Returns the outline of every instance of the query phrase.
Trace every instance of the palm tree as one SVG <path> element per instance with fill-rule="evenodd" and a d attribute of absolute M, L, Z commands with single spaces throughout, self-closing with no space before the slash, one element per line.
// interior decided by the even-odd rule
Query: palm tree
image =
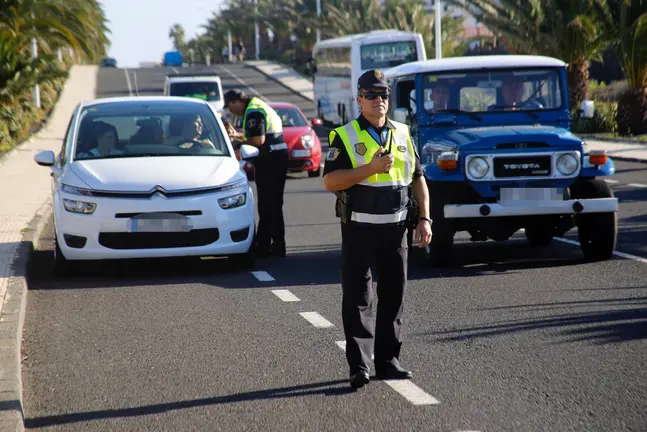
<path fill-rule="evenodd" d="M 173 40 L 173 48 L 176 50 L 181 52 L 184 51 L 186 45 L 185 36 L 185 31 L 181 24 L 176 23 L 170 28 L 168 36 L 170 38 Z"/>
<path fill-rule="evenodd" d="M 618 131 L 621 135 L 640 134 L 647 134 L 647 1 L 641 0 L 609 0 L 604 4 L 595 9 L 600 24 L 612 42 L 611 47 L 623 72 L 629 88 L 618 99 L 617 118 Z"/>
<path fill-rule="evenodd" d="M 465 3 L 473 9 L 474 16 L 494 33 L 505 37 L 522 53 L 547 55 L 561 59 L 568 63 L 569 100 L 571 107 L 578 107 L 588 94 L 588 73 L 589 61 L 593 59 L 601 61 L 602 53 L 609 43 L 608 33 L 598 25 L 595 9 L 604 4 L 606 0 L 446 0 L 455 5 L 461 5 Z"/>

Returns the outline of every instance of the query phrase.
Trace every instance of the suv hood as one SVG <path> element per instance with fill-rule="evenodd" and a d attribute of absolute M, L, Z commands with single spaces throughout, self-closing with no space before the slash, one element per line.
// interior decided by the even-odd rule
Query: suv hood
<path fill-rule="evenodd" d="M 537 148 L 546 147 L 577 150 L 581 148 L 582 140 L 566 129 L 559 127 L 536 125 L 526 126 L 499 126 L 458 129 L 450 131 L 435 140 L 462 150 L 494 150 L 498 148 L 514 148 L 513 144 L 525 144 L 527 148 Z"/>

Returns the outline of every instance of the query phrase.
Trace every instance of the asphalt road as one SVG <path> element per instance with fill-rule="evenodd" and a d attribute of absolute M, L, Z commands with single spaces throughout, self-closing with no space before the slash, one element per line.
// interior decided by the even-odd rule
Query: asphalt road
<path fill-rule="evenodd" d="M 384 382 L 374 382 L 357 392 L 349 391 L 344 353 L 336 343 L 343 340 L 340 313 L 339 257 L 340 231 L 333 209 L 334 197 L 322 189 L 321 179 L 294 176 L 286 183 L 285 204 L 288 257 L 259 260 L 256 270 L 266 273 L 233 272 L 218 260 L 195 259 L 91 265 L 83 276 L 61 280 L 52 275 L 52 225 L 47 229 L 30 265 L 27 319 L 25 324 L 23 377 L 26 423 L 29 429 L 96 431 L 100 430 L 347 431 L 409 430 L 432 431 L 647 431 L 647 269 L 647 243 L 647 186 L 647 164 L 620 163 L 613 188 L 620 200 L 620 233 L 617 250 L 636 257 L 584 265 L 578 246 L 558 241 L 545 248 L 529 248 L 521 235 L 509 242 L 472 244 L 461 240 L 458 267 L 440 272 L 426 268 L 413 252 L 410 264 L 402 363 L 414 371 L 413 386 L 397 389 Z M 296 96 L 248 67 L 230 64 L 226 69 L 267 98 L 298 103 L 308 116 L 313 115 L 312 103 Z M 98 95 L 129 94 L 125 72 L 121 69 L 101 71 Z M 136 70 L 139 92 L 161 93 L 164 70 Z M 242 83 L 218 67 L 225 89 Z M 284 301 L 273 290 L 289 290 L 296 301 Z M 316 312 L 315 318 L 299 313 Z M 134 69 L 129 78 L 134 89 Z"/>

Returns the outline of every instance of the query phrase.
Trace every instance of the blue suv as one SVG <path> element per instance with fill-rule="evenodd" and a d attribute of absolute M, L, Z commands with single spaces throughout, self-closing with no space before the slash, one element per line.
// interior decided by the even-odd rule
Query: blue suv
<path fill-rule="evenodd" d="M 424 252 L 433 267 L 450 265 L 455 232 L 467 231 L 473 241 L 505 241 L 522 229 L 531 246 L 544 246 L 577 226 L 582 253 L 587 261 L 607 260 L 611 257 L 616 245 L 618 202 L 609 186 L 601 177 L 613 175 L 616 171 L 613 162 L 604 152 L 587 152 L 586 143 L 569 131 L 571 119 L 565 62 L 542 56 L 494 55 L 449 58 L 409 63 L 384 71 L 393 89 L 389 117 L 409 125 L 412 137 L 418 149 L 430 192 L 433 239 Z"/>

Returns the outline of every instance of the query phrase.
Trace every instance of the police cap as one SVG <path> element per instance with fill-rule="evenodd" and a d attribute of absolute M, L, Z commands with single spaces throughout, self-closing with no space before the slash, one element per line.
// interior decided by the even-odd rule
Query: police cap
<path fill-rule="evenodd" d="M 390 89 L 386 81 L 382 72 L 378 70 L 369 70 L 360 76 L 357 83 L 357 90 L 369 90 L 375 88 L 379 88 Z"/>

